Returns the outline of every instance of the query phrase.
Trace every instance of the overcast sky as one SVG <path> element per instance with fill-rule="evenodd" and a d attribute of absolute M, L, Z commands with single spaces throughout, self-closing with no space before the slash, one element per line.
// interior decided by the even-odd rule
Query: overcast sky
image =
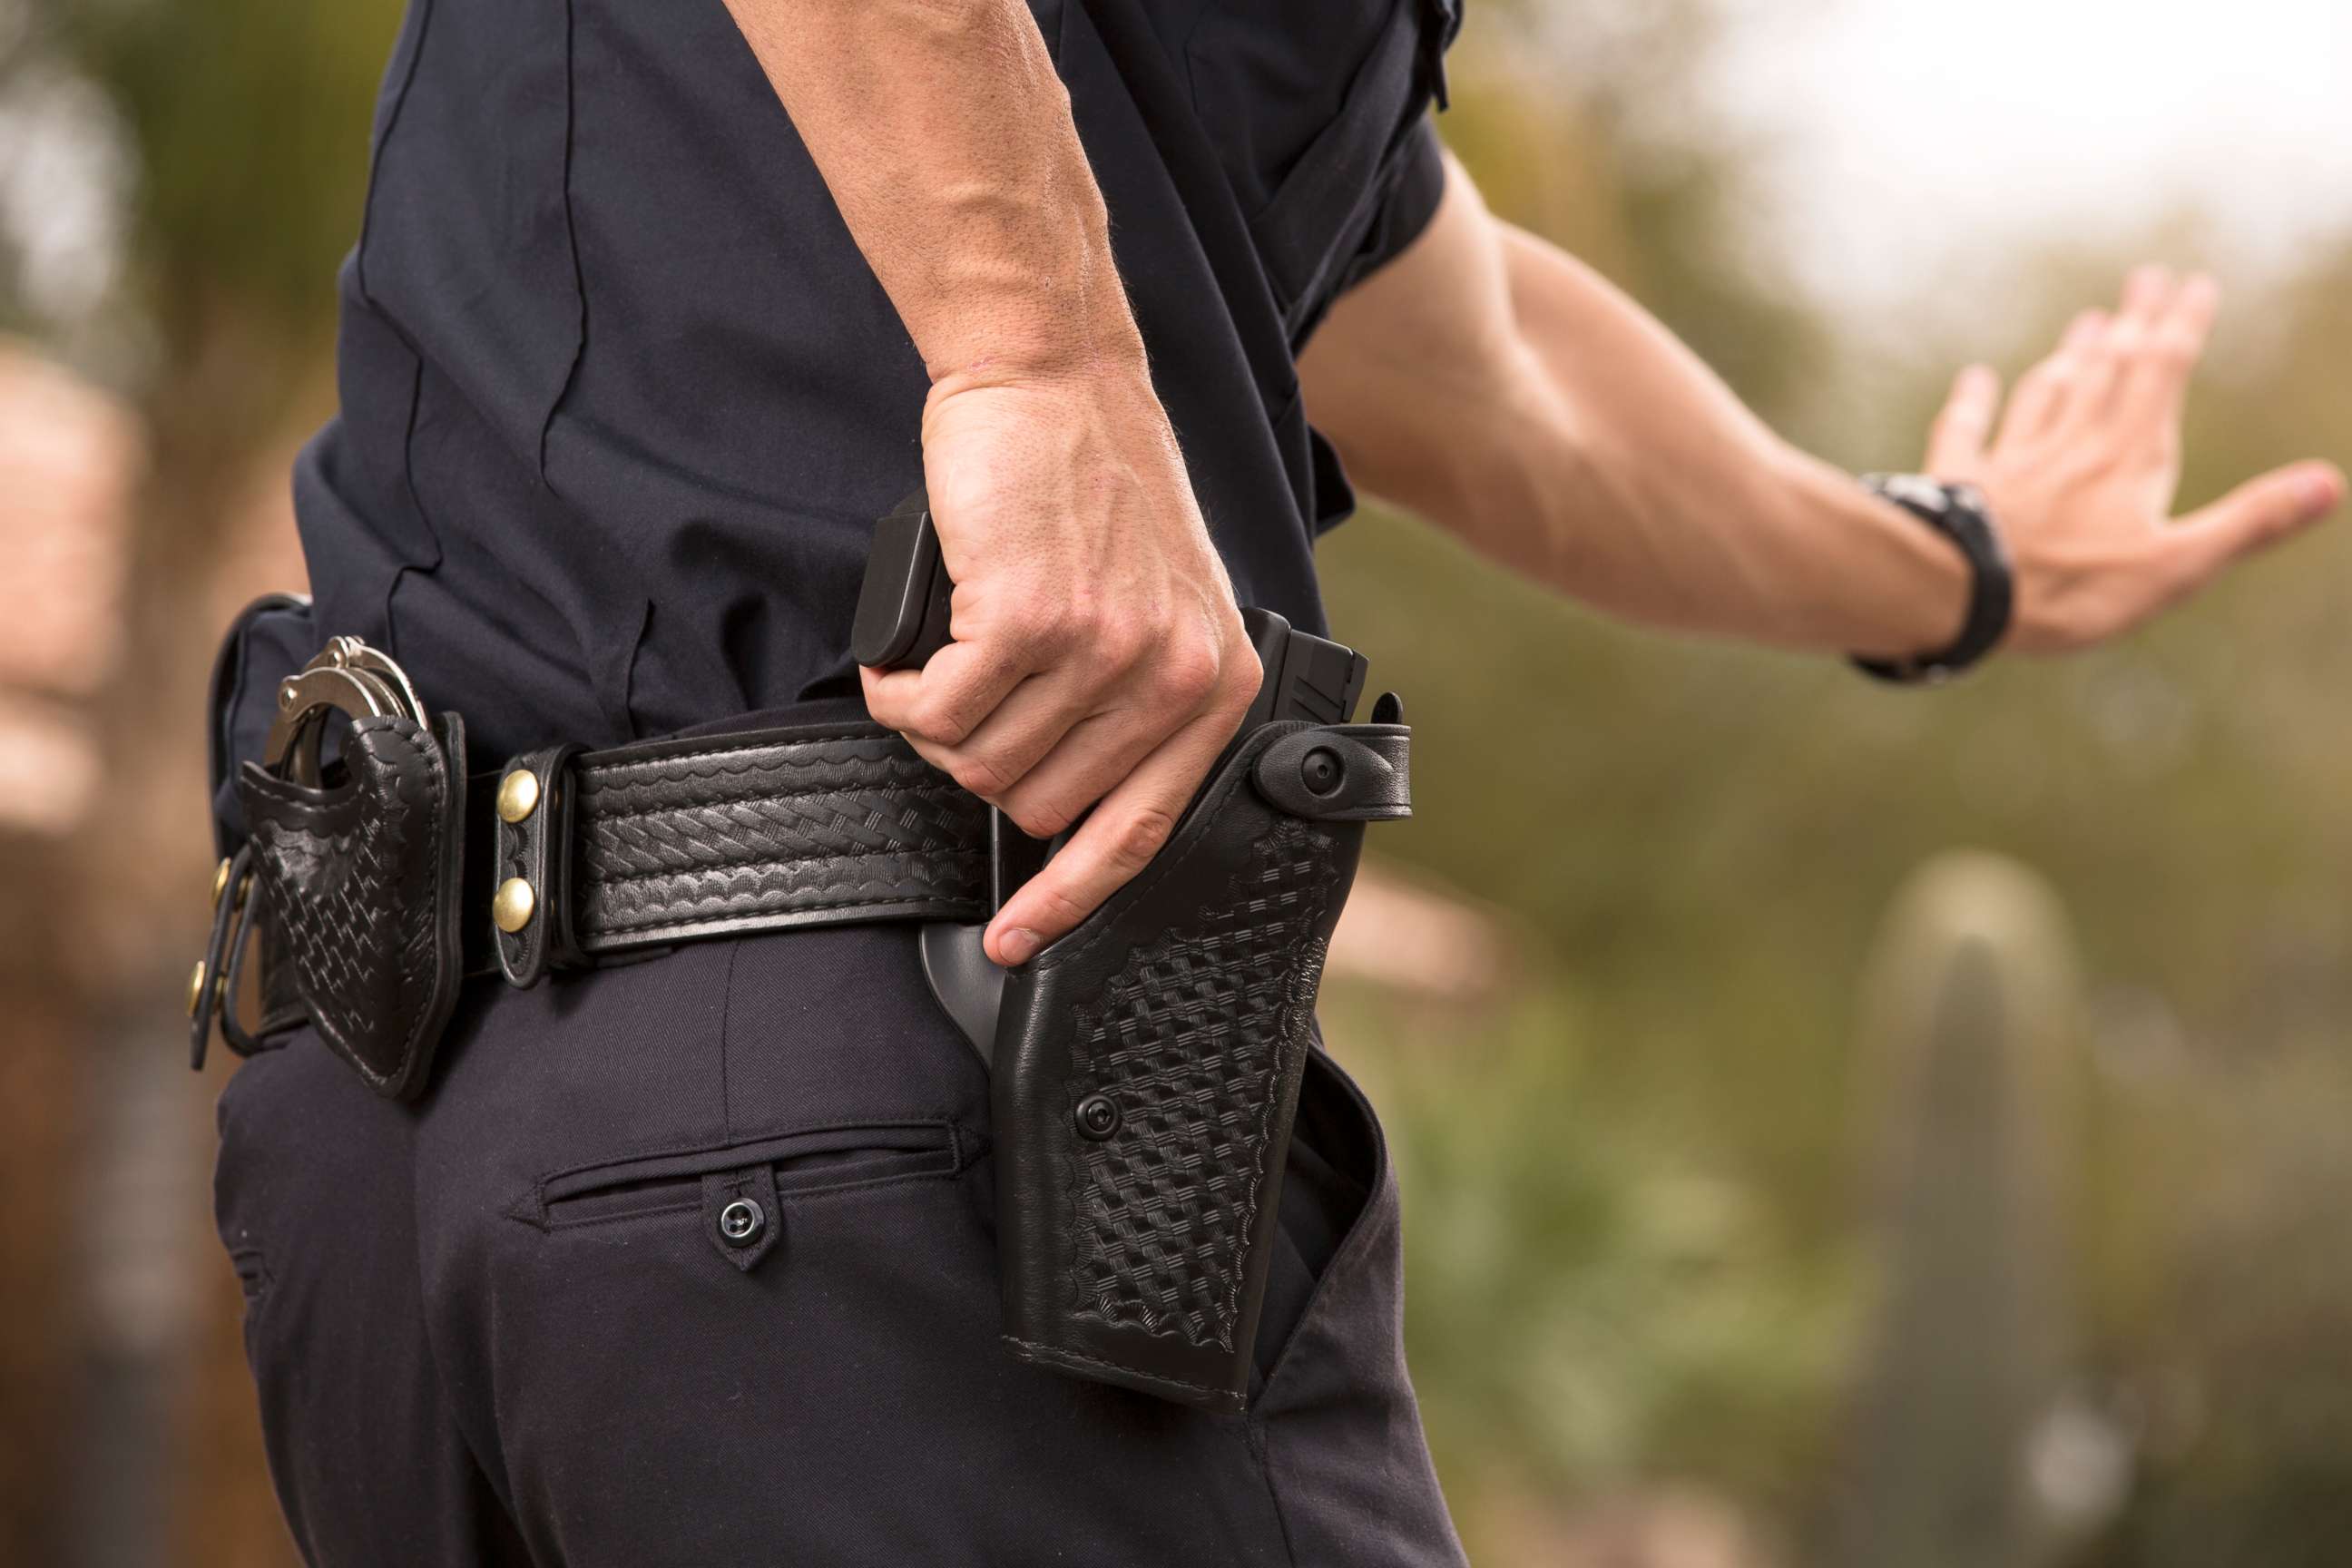
<path fill-rule="evenodd" d="M 2221 248 L 2254 261 L 2319 232 L 2352 230 L 2352 0 L 1747 0 L 1736 47 L 1726 53 L 1724 96 L 1784 147 L 1778 183 L 1781 212 L 1806 272 L 1831 288 L 1895 297 L 1917 269 L 1964 253 L 1975 236 L 1990 247 L 2070 231 L 2095 244 L 2195 197 L 2221 216 Z"/>

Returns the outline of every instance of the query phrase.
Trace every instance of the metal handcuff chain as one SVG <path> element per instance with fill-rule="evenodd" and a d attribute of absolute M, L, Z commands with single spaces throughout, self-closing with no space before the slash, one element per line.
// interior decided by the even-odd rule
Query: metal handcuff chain
<path fill-rule="evenodd" d="M 412 682 L 395 660 L 355 637 L 339 636 L 299 671 L 278 684 L 273 721 L 263 744 L 261 762 L 271 773 L 309 788 L 320 788 L 323 782 L 322 747 L 331 714 L 341 712 L 353 719 L 397 716 L 429 730 L 429 716 Z M 249 852 L 222 861 L 215 881 L 215 930 L 205 958 L 197 962 L 189 987 L 188 1009 L 195 1028 L 191 1046 L 192 1065 L 200 1067 L 215 1017 L 241 1054 L 249 1054 L 253 1043 L 236 1020 L 232 982 L 240 976 L 253 923 L 247 911 L 253 872 Z"/>

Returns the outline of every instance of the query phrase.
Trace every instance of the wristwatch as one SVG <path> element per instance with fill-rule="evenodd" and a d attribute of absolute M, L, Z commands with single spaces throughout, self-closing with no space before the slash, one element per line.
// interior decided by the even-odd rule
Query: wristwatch
<path fill-rule="evenodd" d="M 1876 679 L 1897 684 L 1939 684 L 1977 663 L 1998 644 L 2009 627 L 2015 595 L 2010 561 L 1983 493 L 1972 485 L 1942 481 L 1926 476 L 1874 474 L 1862 477 L 1864 487 L 1899 507 L 1958 545 L 1971 567 L 1972 585 L 1966 617 L 1958 637 L 1943 650 L 1896 659 L 1852 658 L 1857 668 Z"/>

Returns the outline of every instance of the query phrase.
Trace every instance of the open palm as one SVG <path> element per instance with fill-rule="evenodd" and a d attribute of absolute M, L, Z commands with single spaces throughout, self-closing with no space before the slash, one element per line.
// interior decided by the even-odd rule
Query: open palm
<path fill-rule="evenodd" d="M 2020 379 L 2002 410 L 2000 378 L 1982 364 L 1962 370 L 1931 433 L 1927 470 L 1939 479 L 1970 481 L 1984 491 L 2002 529 L 2015 573 L 2017 601 L 2010 645 L 2027 651 L 2062 651 L 2086 647 L 2126 631 L 2196 593 L 2235 560 L 2316 522 L 2341 503 L 2347 485 L 2342 472 L 2324 461 L 2301 461 L 2249 480 L 2210 506 L 2175 520 L 2170 514 L 2180 475 L 2182 415 L 2189 384 L 2204 349 L 2220 299 L 2212 279 L 2147 267 L 2131 274 L 2116 311 L 2088 310 L 2077 317 L 2053 352 Z"/>

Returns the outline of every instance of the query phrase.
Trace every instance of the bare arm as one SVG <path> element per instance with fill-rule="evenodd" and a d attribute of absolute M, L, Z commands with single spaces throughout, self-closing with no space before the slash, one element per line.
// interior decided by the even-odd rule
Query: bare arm
<path fill-rule="evenodd" d="M 1043 40 L 1026 6 L 1016 0 L 729 0 L 730 6 L 860 247 L 923 353 L 935 384 L 1087 368 L 1141 368 L 1142 348 L 1109 254 L 1106 212 Z"/>
<path fill-rule="evenodd" d="M 919 671 L 864 675 L 869 710 L 936 763 L 1038 837 L 1058 832 L 1096 806 L 1066 847 L 1002 910 L 987 934 L 992 957 L 1014 963 L 1074 925 L 1154 854 L 1257 689 L 1257 666 L 1145 365 L 1142 344 L 1112 261 L 1105 209 L 1043 40 L 1023 0 L 729 0 L 730 10 L 783 103 L 864 254 L 912 334 L 932 380 L 921 430 L 929 496 L 954 593 L 951 643 Z"/>
<path fill-rule="evenodd" d="M 1968 592 L 1965 566 L 1949 544 L 1772 434 L 1657 321 L 1571 257 L 1489 215 L 1460 166 L 1449 164 L 1447 191 L 1429 229 L 1403 255 L 1339 302 L 1300 363 L 1309 411 L 1365 488 L 1419 511 L 1502 562 L 1607 611 L 1655 625 L 1800 647 L 1900 658 L 1945 647 L 1959 628 Z M 2053 356 L 2021 382 L 1995 441 L 1999 385 L 1980 366 L 1963 373 L 1930 446 L 1928 470 L 1987 490 L 2015 563 L 2019 596 L 2010 645 L 2037 651 L 2079 647 L 2118 632 L 2192 592 L 2240 554 L 2321 518 L 2342 499 L 2343 477 L 2324 464 L 2301 464 L 2252 481 L 2206 510 L 2166 527 L 2176 482 L 2180 405 L 2215 306 L 2210 282 L 2141 271 L 2115 318 L 2087 312 Z"/>

